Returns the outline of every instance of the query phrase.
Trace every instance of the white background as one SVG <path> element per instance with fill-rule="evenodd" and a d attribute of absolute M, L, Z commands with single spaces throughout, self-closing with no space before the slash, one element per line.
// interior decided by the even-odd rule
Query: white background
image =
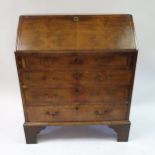
<path fill-rule="evenodd" d="M 155 58 L 154 46 L 155 38 L 154 40 L 155 32 L 155 0 L 0 0 L 0 155 L 20 154 L 39 155 L 43 154 L 68 155 L 83 155 L 87 154 L 94 155 L 113 154 L 113 153 L 121 155 L 134 154 L 148 155 L 149 154 L 155 154 L 155 94 Z M 59 127 L 46 129 L 43 137 L 42 133 L 39 138 L 39 144 L 35 145 L 26 145 L 25 142 L 22 125 L 24 121 L 23 112 L 20 94 L 16 68 L 14 55 L 16 35 L 18 20 L 19 15 L 24 14 L 95 14 L 97 13 L 101 14 L 106 13 L 128 13 L 133 14 L 135 25 L 139 52 L 136 73 L 133 95 L 130 119 L 132 123 L 129 141 L 128 143 L 119 143 L 115 142 L 115 135 L 112 130 L 107 130 L 107 127 L 98 126 L 82 127 Z"/>

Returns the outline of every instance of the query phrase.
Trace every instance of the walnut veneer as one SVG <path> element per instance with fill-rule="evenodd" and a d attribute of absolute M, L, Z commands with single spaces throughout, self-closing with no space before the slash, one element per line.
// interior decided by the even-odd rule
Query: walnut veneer
<path fill-rule="evenodd" d="M 128 139 L 130 125 L 129 116 L 131 101 L 137 54 L 135 42 L 133 21 L 131 15 L 50 15 L 44 16 L 21 16 L 19 22 L 16 49 L 15 53 L 23 104 L 25 117 L 24 129 L 27 143 L 37 143 L 37 135 L 45 126 L 60 125 L 95 125 L 100 124 L 107 125 L 116 131 L 118 141 L 127 141 Z"/>

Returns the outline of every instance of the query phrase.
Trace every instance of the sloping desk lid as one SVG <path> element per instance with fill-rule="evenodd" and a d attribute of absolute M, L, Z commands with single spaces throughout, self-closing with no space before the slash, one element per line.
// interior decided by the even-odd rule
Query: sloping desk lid
<path fill-rule="evenodd" d="M 61 15 L 47 16 L 21 16 L 19 21 L 18 32 L 17 38 L 16 51 L 54 51 L 65 50 L 63 51 L 72 50 L 97 50 L 112 49 L 116 50 L 127 49 L 134 49 L 136 48 L 134 32 L 133 20 L 131 15 L 73 15 Z"/>

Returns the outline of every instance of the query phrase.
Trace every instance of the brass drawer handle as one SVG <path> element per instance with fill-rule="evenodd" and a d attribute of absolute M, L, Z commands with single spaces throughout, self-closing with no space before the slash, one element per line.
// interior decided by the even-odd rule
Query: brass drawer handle
<path fill-rule="evenodd" d="M 81 78 L 82 74 L 80 72 L 76 71 L 77 72 L 73 73 L 73 77 L 78 80 L 79 79 Z"/>
<path fill-rule="evenodd" d="M 104 75 L 100 73 L 101 74 L 97 74 L 96 76 L 96 80 L 99 81 L 103 81 L 104 77 Z"/>
<path fill-rule="evenodd" d="M 46 114 L 49 115 L 54 116 L 52 117 L 59 115 L 59 111 L 51 112 L 47 111 Z"/>
<path fill-rule="evenodd" d="M 80 58 L 76 57 L 73 62 L 75 64 L 82 64 L 82 60 Z"/>
<path fill-rule="evenodd" d="M 106 115 L 104 114 L 108 111 L 104 111 L 100 112 L 97 110 L 96 109 L 95 114 L 101 116 Z"/>

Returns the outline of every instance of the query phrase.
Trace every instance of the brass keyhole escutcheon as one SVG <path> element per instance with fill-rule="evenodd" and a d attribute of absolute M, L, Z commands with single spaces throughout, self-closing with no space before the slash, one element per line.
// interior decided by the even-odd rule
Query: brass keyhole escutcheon
<path fill-rule="evenodd" d="M 79 17 L 75 16 L 74 15 L 73 20 L 74 22 L 78 22 L 79 21 Z"/>
<path fill-rule="evenodd" d="M 80 92 L 80 88 L 78 87 L 76 87 L 75 90 L 76 93 L 79 93 Z"/>
<path fill-rule="evenodd" d="M 75 73 L 73 73 L 73 77 L 77 80 L 80 79 L 82 75 L 79 71 L 75 71 Z"/>
<path fill-rule="evenodd" d="M 78 105 L 77 107 L 76 105 L 75 110 L 78 111 L 79 109 Z"/>
<path fill-rule="evenodd" d="M 82 64 L 83 62 L 81 58 L 77 57 L 73 60 L 74 65 L 75 64 Z"/>

